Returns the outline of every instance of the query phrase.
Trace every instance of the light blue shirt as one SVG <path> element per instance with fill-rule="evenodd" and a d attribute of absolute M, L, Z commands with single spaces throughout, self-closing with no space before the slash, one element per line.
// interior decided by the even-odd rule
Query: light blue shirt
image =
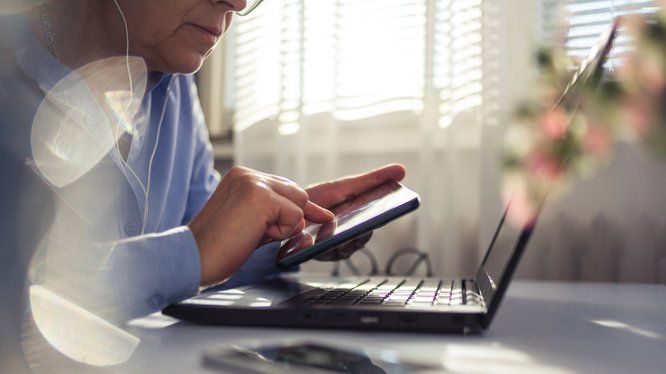
<path fill-rule="evenodd" d="M 73 208 L 74 216 L 87 216 L 87 203 L 94 204 L 95 196 L 114 196 L 113 207 L 85 218 L 91 226 L 85 230 L 95 233 L 95 248 L 107 248 L 108 256 L 100 268 L 81 270 L 85 276 L 71 276 L 71 268 L 63 278 L 73 278 L 64 285 L 49 279 L 43 281 L 57 294 L 112 320 L 124 319 L 157 311 L 169 304 L 196 294 L 200 285 L 200 257 L 195 240 L 187 225 L 203 207 L 219 183 L 220 176 L 213 168 L 213 154 L 193 77 L 189 75 L 156 75 L 157 82 L 147 93 L 141 105 L 140 116 L 145 127 L 142 135 L 133 137 L 126 163 L 135 171 L 142 184 L 147 185 L 149 162 L 153 149 L 156 149 L 150 177 L 151 188 L 148 198 L 148 211 L 144 234 L 140 232 L 143 220 L 145 196 L 139 183 L 123 164 L 119 153 L 114 149 L 92 170 L 75 183 L 62 189 L 62 194 L 55 187 L 56 203 L 71 196 L 90 193 L 91 198 Z M 30 128 L 36 111 L 46 92 L 71 71 L 59 63 L 35 39 L 23 18 L 16 17 L 1 19 L 2 53 L 0 60 L 0 132 L 3 145 L 29 164 L 31 159 Z M 280 271 L 273 265 L 278 245 L 272 244 L 256 250 L 249 260 L 224 286 L 229 287 L 256 281 Z M 72 262 L 85 263 L 86 253 L 74 253 Z M 77 232 L 78 224 L 72 224 L 62 232 Z M 78 243 L 75 239 L 64 238 L 57 243 Z M 105 178 L 123 183 L 104 183 Z"/>

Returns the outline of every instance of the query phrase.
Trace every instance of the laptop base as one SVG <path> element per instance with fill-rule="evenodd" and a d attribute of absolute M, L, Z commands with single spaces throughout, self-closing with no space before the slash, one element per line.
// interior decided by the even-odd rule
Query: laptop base
<path fill-rule="evenodd" d="M 209 325 L 336 329 L 446 333 L 479 333 L 482 329 L 484 315 L 483 305 L 423 306 L 416 304 L 408 304 L 402 307 L 361 304 L 362 299 L 358 299 L 355 305 L 308 305 L 301 302 L 315 291 L 326 290 L 330 293 L 340 288 L 340 285 L 360 283 L 349 289 L 358 290 L 364 284 L 369 284 L 359 278 L 306 278 L 301 281 L 299 276 L 292 276 L 268 281 L 242 288 L 231 290 L 206 292 L 182 303 L 172 305 L 166 308 L 162 313 L 182 320 Z M 432 278 L 420 281 L 419 285 L 432 284 Z M 410 281 L 415 283 L 415 279 L 404 279 L 399 285 Z M 391 299 L 389 294 L 387 302 Z"/>

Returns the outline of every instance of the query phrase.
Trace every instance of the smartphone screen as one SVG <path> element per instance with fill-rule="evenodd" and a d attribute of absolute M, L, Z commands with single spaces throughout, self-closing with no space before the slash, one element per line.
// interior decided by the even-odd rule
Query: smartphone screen
<path fill-rule="evenodd" d="M 336 247 L 364 233 L 372 230 L 416 209 L 419 205 L 419 194 L 396 182 L 389 182 L 358 196 L 330 209 L 336 216 L 333 220 L 324 224 L 310 224 L 299 234 L 282 242 L 276 261 L 277 265 L 282 268 L 287 268 L 299 264 Z"/>

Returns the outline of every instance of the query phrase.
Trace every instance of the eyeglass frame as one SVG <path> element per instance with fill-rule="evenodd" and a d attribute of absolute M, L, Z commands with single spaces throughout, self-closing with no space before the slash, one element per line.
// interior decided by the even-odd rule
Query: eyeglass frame
<path fill-rule="evenodd" d="M 246 8 L 241 11 L 236 12 L 237 15 L 242 16 L 246 16 L 248 15 L 260 5 L 264 0 L 258 0 L 258 1 L 249 7 Z"/>
<path fill-rule="evenodd" d="M 369 274 L 362 274 L 350 258 L 343 259 L 335 263 L 332 270 L 331 275 L 336 276 L 340 276 L 341 264 L 345 263 L 354 276 L 366 275 L 371 276 L 381 275 L 390 276 L 413 276 L 421 264 L 425 264 L 426 277 L 433 277 L 432 265 L 428 253 L 424 252 L 412 247 L 401 248 L 390 256 L 386 264 L 386 268 L 383 274 L 380 274 L 378 267 L 378 262 L 374 254 L 370 251 L 368 247 L 362 247 L 357 252 L 365 255 L 370 262 L 371 269 Z M 393 267 L 397 259 L 405 255 L 416 255 L 416 259 L 404 274 L 394 274 Z"/>

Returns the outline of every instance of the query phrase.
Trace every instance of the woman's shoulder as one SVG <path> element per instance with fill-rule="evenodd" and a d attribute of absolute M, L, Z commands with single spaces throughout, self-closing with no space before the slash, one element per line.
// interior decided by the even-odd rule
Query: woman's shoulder
<path fill-rule="evenodd" d="M 17 21 L 12 17 L 8 16 L 0 16 L 0 79 L 4 79 L 13 76 L 18 66 L 15 53 L 15 44 L 18 31 L 15 25 Z"/>

